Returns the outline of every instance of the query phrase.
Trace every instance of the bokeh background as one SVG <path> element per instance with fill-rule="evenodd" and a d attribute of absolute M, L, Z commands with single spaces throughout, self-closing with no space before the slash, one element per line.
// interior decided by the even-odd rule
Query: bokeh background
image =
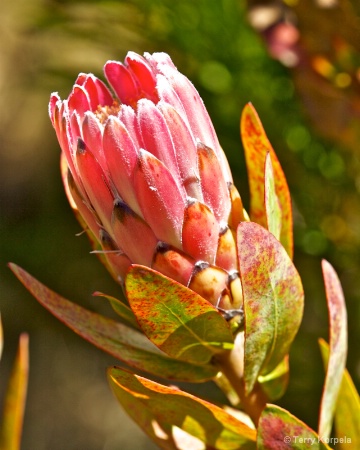
<path fill-rule="evenodd" d="M 5 336 L 5 346 L 0 368 L 0 393 L 2 399 L 20 333 L 26 331 L 30 336 L 30 379 L 22 448 L 29 450 L 78 450 L 153 449 L 153 445 L 120 409 L 107 386 L 105 368 L 118 362 L 81 340 L 42 308 L 17 281 L 6 266 L 7 261 L 15 262 L 62 295 L 95 311 L 112 316 L 113 312 L 104 301 L 91 295 L 96 290 L 119 296 L 119 288 L 94 256 L 85 235 L 76 236 L 80 229 L 65 199 L 59 173 L 59 148 L 47 114 L 48 94 L 57 90 L 63 98 L 67 96 L 78 72 L 91 72 L 103 78 L 102 67 L 107 59 L 123 60 L 128 50 L 139 52 L 167 51 L 181 71 L 193 81 L 204 100 L 231 165 L 238 189 L 248 206 L 248 190 L 244 158 L 239 135 L 239 119 L 242 108 L 248 100 L 254 104 L 285 171 L 293 197 L 295 220 L 295 262 L 303 279 L 306 295 L 305 319 L 291 351 L 291 381 L 287 392 L 280 404 L 315 428 L 324 374 L 317 343 L 318 336 L 327 338 L 327 315 L 320 265 L 321 258 L 326 258 L 335 266 L 343 283 L 349 314 L 349 345 L 348 367 L 358 387 L 360 383 L 359 331 L 360 313 L 360 156 L 360 49 L 359 3 L 342 0 L 245 1 L 241 0 L 135 0 L 131 1 L 67 0 L 3 0 L 1 4 L 0 34 L 0 306 Z M 200 395 L 218 395 L 207 384 Z"/>

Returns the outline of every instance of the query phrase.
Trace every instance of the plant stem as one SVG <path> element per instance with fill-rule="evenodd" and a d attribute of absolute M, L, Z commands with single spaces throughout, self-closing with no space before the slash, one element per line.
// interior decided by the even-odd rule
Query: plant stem
<path fill-rule="evenodd" d="M 216 361 L 220 369 L 227 379 L 238 396 L 241 402 L 241 406 L 250 417 L 256 426 L 257 425 L 262 411 L 266 405 L 267 399 L 258 382 L 255 385 L 253 390 L 246 396 L 243 376 L 244 368 L 243 362 L 244 360 L 243 348 L 244 350 L 244 338 L 243 333 L 239 333 L 236 338 L 234 349 L 230 352 L 222 353 L 216 357 Z"/>

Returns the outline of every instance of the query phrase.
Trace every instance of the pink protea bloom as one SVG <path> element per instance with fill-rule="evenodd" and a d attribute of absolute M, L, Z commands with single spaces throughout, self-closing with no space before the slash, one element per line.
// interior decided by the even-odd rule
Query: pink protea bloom
<path fill-rule="evenodd" d="M 71 205 L 80 214 L 83 225 L 101 247 L 111 271 L 121 283 L 130 264 L 141 264 L 152 268 L 194 290 L 223 311 L 236 310 L 241 307 L 241 288 L 238 272 L 234 231 L 239 221 L 244 219 L 240 197 L 234 185 L 226 158 L 220 146 L 210 118 L 197 91 L 189 80 L 178 71 L 167 54 L 161 53 L 139 55 L 129 51 L 124 64 L 111 60 L 105 64 L 104 72 L 113 92 L 101 81 L 92 74 L 80 74 L 67 100 L 61 100 L 56 92 L 51 95 L 49 111 L 66 163 L 64 182 Z"/>

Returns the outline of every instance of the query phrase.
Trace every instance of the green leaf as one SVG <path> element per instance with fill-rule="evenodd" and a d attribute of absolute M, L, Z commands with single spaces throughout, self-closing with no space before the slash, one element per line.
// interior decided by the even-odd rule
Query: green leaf
<path fill-rule="evenodd" d="M 167 449 L 183 449 L 192 450 L 205 448 L 223 450 L 239 449 L 246 450 L 255 450 L 255 444 L 256 434 L 254 430 L 217 406 L 184 392 L 177 388 L 165 386 L 115 367 L 108 370 L 108 377 L 112 388 L 118 400 L 128 413 L 160 448 Z"/>
<path fill-rule="evenodd" d="M 265 207 L 267 226 L 267 228 L 279 241 L 280 239 L 282 223 L 282 215 L 280 206 L 278 198 L 276 194 L 275 185 L 274 174 L 271 159 L 270 153 L 267 153 L 266 157 L 265 166 Z"/>
<path fill-rule="evenodd" d="M 218 370 L 212 364 L 200 366 L 171 359 L 161 352 L 141 333 L 122 324 L 81 307 L 60 296 L 46 287 L 18 266 L 10 263 L 10 268 L 18 278 L 37 300 L 56 317 L 78 334 L 91 343 L 132 367 L 151 373 L 158 376 L 181 381 L 200 382 L 211 379 L 217 374 Z"/>
<path fill-rule="evenodd" d="M 261 385 L 262 389 L 265 393 L 267 397 L 270 401 L 274 401 L 282 397 L 284 394 L 288 385 L 289 377 L 289 358 L 287 354 L 280 363 L 273 371 L 268 374 L 264 376 L 259 376 L 258 380 Z"/>
<path fill-rule="evenodd" d="M 118 299 L 112 296 L 99 292 L 94 292 L 93 295 L 96 296 L 103 297 L 109 300 L 110 304 L 115 312 L 123 319 L 130 324 L 133 328 L 140 329 L 135 316 L 131 309 L 124 303 Z"/>
<path fill-rule="evenodd" d="M 257 441 L 257 450 L 287 450 L 291 449 L 296 450 L 330 450 L 330 448 L 326 443 L 322 442 L 317 434 L 305 424 L 287 411 L 275 405 L 268 404 L 262 413 L 259 421 Z"/>
<path fill-rule="evenodd" d="M 154 344 L 171 357 L 198 364 L 205 364 L 209 362 L 214 354 L 225 349 L 231 349 L 233 341 L 232 335 L 227 323 L 218 311 L 207 301 L 198 294 L 177 282 L 153 270 L 143 266 L 135 265 L 129 269 L 125 282 L 126 294 L 132 309 L 144 333 Z"/>
<path fill-rule="evenodd" d="M 260 225 L 252 222 L 243 222 L 238 225 L 237 240 L 240 273 L 243 290 L 245 326 L 245 342 L 244 375 L 246 392 L 250 393 L 259 375 L 266 375 L 275 369 L 289 352 L 290 346 L 297 332 L 301 322 L 304 296 L 300 277 L 285 249 L 273 235 Z"/>
<path fill-rule="evenodd" d="M 345 368 L 344 370 L 335 409 L 335 434 L 338 440 L 337 448 L 340 450 L 358 450 L 360 447 L 360 398 L 358 393 L 348 371 Z M 320 348 L 325 367 L 327 367 L 328 363 L 330 350 L 328 345 L 323 339 L 319 339 Z"/>
<path fill-rule="evenodd" d="M 274 174 L 276 196 L 277 196 L 281 211 L 281 227 L 280 240 L 291 258 L 293 257 L 293 224 L 291 198 L 286 179 L 278 159 L 267 137 L 264 129 L 254 107 L 249 103 L 244 108 L 241 119 L 241 133 L 245 154 L 249 180 L 250 194 L 250 214 L 251 220 L 267 228 L 268 224 L 265 204 L 264 200 L 265 196 L 265 163 L 266 155 L 270 153 Z"/>
<path fill-rule="evenodd" d="M 24 333 L 20 337 L 18 350 L 6 393 L 4 404 L 1 428 L 0 431 L 0 450 L 20 450 L 21 444 L 22 428 L 25 408 L 29 367 L 29 356 L 28 335 Z"/>
<path fill-rule="evenodd" d="M 329 316 L 329 329 L 330 355 L 327 367 L 325 382 L 321 401 L 319 419 L 319 436 L 327 438 L 330 436 L 336 403 L 346 363 L 347 351 L 347 315 L 345 301 L 340 282 L 336 273 L 332 266 L 326 260 L 322 260 L 322 266 Z"/>

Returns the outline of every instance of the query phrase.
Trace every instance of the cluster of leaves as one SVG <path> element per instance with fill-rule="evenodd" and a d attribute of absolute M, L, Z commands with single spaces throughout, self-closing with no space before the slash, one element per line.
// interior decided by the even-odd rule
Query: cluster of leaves
<path fill-rule="evenodd" d="M 347 319 L 344 299 L 337 275 L 329 263 L 323 261 L 323 271 L 329 314 L 329 345 L 323 340 L 320 344 L 327 372 L 320 410 L 318 432 L 314 431 L 287 411 L 271 403 L 284 394 L 289 376 L 288 353 L 301 321 L 303 309 L 303 292 L 300 278 L 293 264 L 292 221 L 290 196 L 282 169 L 253 107 L 248 104 L 243 111 L 241 129 L 249 175 L 251 199 L 250 213 L 251 221 L 240 222 L 237 232 L 239 264 L 244 303 L 245 331 L 234 330 L 212 305 L 189 289 L 147 267 L 133 265 L 127 274 L 125 287 L 128 304 L 101 293 L 95 294 L 106 297 L 122 319 L 121 323 L 89 311 L 54 293 L 18 266 L 10 264 L 12 271 L 42 305 L 82 337 L 136 370 L 176 382 L 183 381 L 198 383 L 213 379 L 225 391 L 233 408 L 215 405 L 172 386 L 164 385 L 119 367 L 109 368 L 108 375 L 110 385 L 122 406 L 161 449 L 198 449 L 202 448 L 231 449 L 270 449 L 287 448 L 306 449 L 310 439 L 321 449 L 331 448 L 325 443 L 329 440 L 335 413 L 336 434 L 339 438 L 348 437 L 346 449 L 357 449 L 360 444 L 360 401 L 345 367 L 347 348 Z M 230 359 L 239 348 L 243 352 L 235 356 L 235 362 Z M 243 373 L 238 374 L 236 369 L 244 363 Z M 239 409 L 244 408 L 247 415 L 239 415 Z"/>

